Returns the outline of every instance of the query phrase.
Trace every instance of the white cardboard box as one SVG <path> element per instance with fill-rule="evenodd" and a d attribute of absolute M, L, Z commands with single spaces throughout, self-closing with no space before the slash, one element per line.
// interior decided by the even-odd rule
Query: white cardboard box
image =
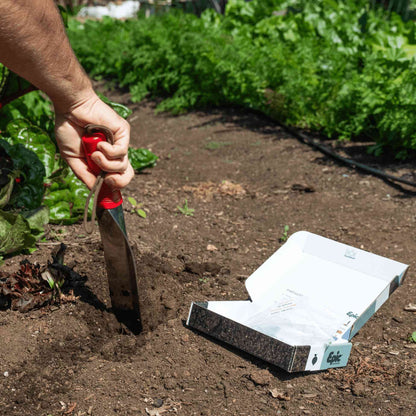
<path fill-rule="evenodd" d="M 213 301 L 192 303 L 187 321 L 187 325 L 291 372 L 302 371 L 315 371 L 347 365 L 352 345 L 350 340 L 402 282 L 408 266 L 403 264 L 302 230 L 296 233 L 245 281 L 246 287 L 251 299 L 244 301 Z"/>

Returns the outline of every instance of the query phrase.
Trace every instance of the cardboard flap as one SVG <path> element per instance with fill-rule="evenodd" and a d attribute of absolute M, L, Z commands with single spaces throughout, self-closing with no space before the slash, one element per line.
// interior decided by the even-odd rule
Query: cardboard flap
<path fill-rule="evenodd" d="M 316 273 L 328 275 L 334 270 L 333 266 L 328 272 L 327 267 L 323 267 L 325 263 L 333 263 L 348 271 L 354 272 L 385 281 L 384 285 L 391 281 L 397 276 L 403 276 L 408 266 L 402 263 L 382 257 L 348 245 L 341 243 L 304 231 L 300 231 L 292 235 L 284 245 L 279 249 L 247 279 L 245 284 L 250 297 L 254 301 L 259 300 L 274 287 L 278 287 L 282 279 L 302 261 L 302 257 L 316 258 L 308 263 L 312 266 L 316 263 L 320 268 L 311 269 L 311 273 Z M 371 302 L 374 298 L 369 300 Z"/>

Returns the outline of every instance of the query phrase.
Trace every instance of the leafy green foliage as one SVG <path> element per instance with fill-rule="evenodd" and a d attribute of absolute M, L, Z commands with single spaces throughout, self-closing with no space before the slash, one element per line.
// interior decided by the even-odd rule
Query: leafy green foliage
<path fill-rule="evenodd" d="M 150 168 L 155 166 L 157 161 L 158 157 L 149 150 L 141 148 L 137 149 L 133 148 L 128 148 L 128 154 L 129 160 L 134 170 L 138 172 L 146 168 Z"/>
<path fill-rule="evenodd" d="M 28 149 L 21 143 L 15 144 L 11 144 L 4 140 L 0 140 L 0 152 L 2 151 L 9 156 L 11 163 L 8 175 L 10 182 L 8 183 L 6 192 L 3 191 L 4 194 L 2 200 L 1 208 L 10 205 L 20 209 L 35 209 L 41 205 L 44 189 L 45 168 L 37 156 L 32 150 Z"/>
<path fill-rule="evenodd" d="M 89 192 L 85 185 L 74 175 L 71 169 L 64 167 L 56 173 L 47 188 L 44 195 L 43 202 L 49 209 L 50 213 L 50 222 L 54 223 L 71 224 L 77 222 L 82 218 L 85 206 L 85 202 Z M 92 201 L 88 209 L 92 210 Z"/>
<path fill-rule="evenodd" d="M 0 126 L 0 131 L 5 131 L 9 122 L 13 120 L 22 119 L 22 118 L 27 120 L 32 124 L 40 128 L 44 131 L 54 140 L 54 114 L 51 107 L 51 103 L 38 91 L 34 91 L 23 96 L 15 100 L 1 109 Z"/>
<path fill-rule="evenodd" d="M 15 144 L 22 144 L 27 149 L 36 154 L 36 155 L 43 165 L 45 169 L 45 176 L 49 177 L 54 170 L 55 164 L 55 157 L 56 149 L 55 145 L 47 134 L 41 129 L 31 124 L 28 120 L 20 118 L 21 119 L 15 119 L 8 123 L 6 130 L 10 143 Z"/>
<path fill-rule="evenodd" d="M 36 242 L 36 238 L 32 235 L 30 227 L 28 223 L 21 214 L 8 212 L 0 210 L 0 253 L 3 255 L 18 251 L 25 249 L 30 249 L 34 248 L 34 243 Z"/>
<path fill-rule="evenodd" d="M 282 235 L 279 239 L 280 242 L 286 242 L 288 238 L 289 226 L 290 225 L 285 225 L 283 231 Z"/>
<path fill-rule="evenodd" d="M 145 219 L 147 216 L 146 212 L 140 207 L 144 204 L 140 203 L 139 203 L 132 197 L 128 197 L 128 200 L 130 204 L 131 204 L 133 209 L 132 212 L 134 212 L 139 216 Z"/>
<path fill-rule="evenodd" d="M 48 222 L 48 213 L 47 209 L 39 209 L 21 214 L 0 210 L 0 254 L 1 256 L 16 252 L 23 250 L 27 250 L 31 251 L 35 249 L 35 242 L 44 232 L 43 226 Z"/>
<path fill-rule="evenodd" d="M 195 209 L 191 208 L 189 208 L 187 199 L 185 199 L 184 204 L 182 207 L 178 205 L 177 208 L 183 215 L 188 216 L 193 216 L 194 214 Z"/>
<path fill-rule="evenodd" d="M 125 118 L 125 119 L 132 114 L 132 110 L 131 110 L 123 105 L 115 102 L 113 102 L 106 97 L 102 94 L 98 92 L 98 95 L 103 102 L 108 105 L 119 115 L 123 118 Z"/>
<path fill-rule="evenodd" d="M 190 14 L 175 12 L 147 19 L 116 21 L 108 18 L 101 21 L 69 22 L 69 33 L 73 47 L 84 66 L 93 77 L 111 79 L 130 90 L 133 100 L 139 101 L 148 96 L 164 98 L 157 109 L 180 113 L 196 107 L 216 105 L 237 105 L 259 110 L 284 123 L 317 130 L 332 138 L 347 139 L 362 136 L 373 139 L 376 144 L 370 149 L 379 154 L 385 149 L 392 149 L 399 158 L 405 157 L 408 151 L 416 148 L 416 119 L 413 114 L 416 103 L 416 23 L 412 21 L 404 22 L 396 13 L 386 14 L 382 8 L 372 8 L 369 0 L 319 0 L 315 1 L 303 0 L 229 0 L 224 17 L 207 10 L 199 18 Z"/>
<path fill-rule="evenodd" d="M 33 92 L 14 101 L 1 109 L 0 126 L 1 131 L 0 144 L 0 256 L 25 250 L 33 250 L 35 242 L 44 234 L 43 225 L 49 222 L 53 223 L 72 224 L 82 218 L 89 191 L 60 157 L 54 140 L 54 116 L 49 102 L 38 92 Z M 153 153 L 144 149 L 131 149 L 130 154 L 136 170 L 154 166 L 157 158 Z M 124 118 L 132 113 L 128 108 L 110 101 L 102 95 L 102 99 Z M 146 215 L 143 210 L 139 209 L 138 215 Z M 92 210 L 92 200 L 88 209 Z"/>

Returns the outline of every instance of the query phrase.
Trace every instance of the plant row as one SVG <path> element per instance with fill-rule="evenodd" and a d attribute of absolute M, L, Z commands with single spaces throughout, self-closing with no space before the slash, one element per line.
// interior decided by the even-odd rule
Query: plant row
<path fill-rule="evenodd" d="M 69 35 L 76 54 L 88 72 L 95 78 L 111 79 L 130 90 L 133 100 L 139 101 L 147 96 L 163 98 L 158 110 L 179 113 L 197 107 L 225 105 L 237 105 L 259 110 L 287 124 L 316 130 L 331 138 L 348 139 L 361 136 L 371 139 L 374 143 L 371 150 L 378 154 L 387 149 L 400 158 L 406 158 L 408 151 L 416 149 L 416 67 L 414 56 L 416 52 L 415 25 L 413 21 L 404 22 L 397 14 L 386 15 L 385 9 L 375 7 L 367 0 L 317 0 L 312 2 L 307 0 L 229 0 L 224 16 L 216 14 L 213 10 L 206 10 L 200 17 L 175 11 L 159 16 L 122 21 L 107 18 L 102 21 L 69 21 Z"/>

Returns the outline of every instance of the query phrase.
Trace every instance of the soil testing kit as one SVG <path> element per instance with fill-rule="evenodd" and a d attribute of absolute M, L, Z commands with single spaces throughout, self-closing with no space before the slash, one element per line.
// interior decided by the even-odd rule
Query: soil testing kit
<path fill-rule="evenodd" d="M 290 372 L 322 370 L 346 365 L 351 351 L 351 339 L 403 281 L 408 265 L 397 262 L 302 230 L 296 233 L 244 282 L 251 299 L 243 301 L 213 301 L 192 303 L 187 321 L 187 325 Z"/>

